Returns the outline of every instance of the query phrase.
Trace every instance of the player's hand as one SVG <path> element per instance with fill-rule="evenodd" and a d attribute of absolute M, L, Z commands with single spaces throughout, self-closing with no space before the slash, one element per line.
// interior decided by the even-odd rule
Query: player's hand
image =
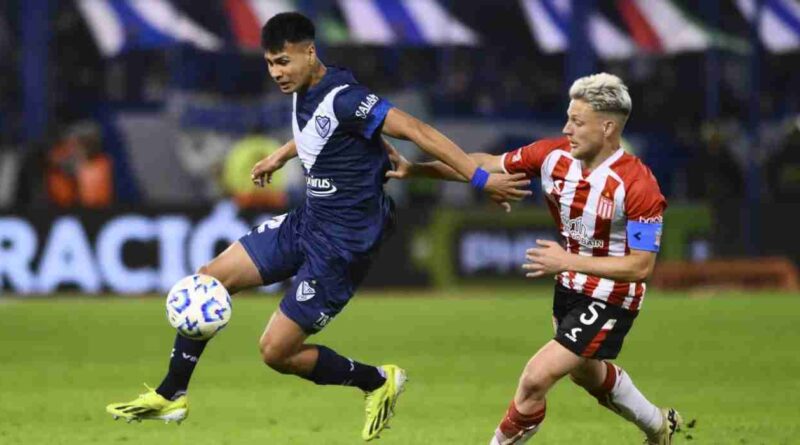
<path fill-rule="evenodd" d="M 259 187 L 264 187 L 266 183 L 271 183 L 273 173 L 283 167 L 285 161 L 273 155 L 269 155 L 256 163 L 251 170 L 251 179 L 253 183 Z"/>
<path fill-rule="evenodd" d="M 525 173 L 505 174 L 491 173 L 485 185 L 484 189 L 489 195 L 492 200 L 502 206 L 508 212 L 511 210 L 509 201 L 519 201 L 525 197 L 533 193 L 526 188 L 530 185 L 530 181 Z"/>
<path fill-rule="evenodd" d="M 569 269 L 568 264 L 570 254 L 563 249 L 557 242 L 549 240 L 544 240 L 536 239 L 538 247 L 532 248 L 526 250 L 526 258 L 527 262 L 521 267 L 527 271 L 526 277 L 533 278 L 544 276 L 551 276 Z"/>
<path fill-rule="evenodd" d="M 386 144 L 385 147 L 390 160 L 395 168 L 386 172 L 385 177 L 393 179 L 404 179 L 412 176 L 412 172 L 413 164 L 403 156 L 390 144 Z"/>

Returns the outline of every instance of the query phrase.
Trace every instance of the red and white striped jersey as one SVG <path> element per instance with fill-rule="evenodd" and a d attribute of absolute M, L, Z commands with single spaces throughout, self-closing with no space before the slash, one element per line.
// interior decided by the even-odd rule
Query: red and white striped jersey
<path fill-rule="evenodd" d="M 504 154 L 502 164 L 507 173 L 525 172 L 529 177 L 540 177 L 549 209 L 563 237 L 566 251 L 580 255 L 598 257 L 627 255 L 630 251 L 626 231 L 628 221 L 662 222 L 666 201 L 653 174 L 638 158 L 619 149 L 593 171 L 588 172 L 583 169 L 580 161 L 573 158 L 567 137 L 541 140 Z M 645 282 L 623 282 L 565 270 L 556 279 L 567 288 L 635 312 L 641 307 L 646 287 Z"/>

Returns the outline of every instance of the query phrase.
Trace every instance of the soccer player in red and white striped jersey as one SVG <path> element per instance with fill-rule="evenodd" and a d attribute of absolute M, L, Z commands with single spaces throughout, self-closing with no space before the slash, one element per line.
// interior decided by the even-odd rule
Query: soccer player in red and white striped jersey
<path fill-rule="evenodd" d="M 652 173 L 641 161 L 621 148 L 621 135 L 631 110 L 631 100 L 626 86 L 618 77 L 603 73 L 577 79 L 570 89 L 570 103 L 562 137 L 541 140 L 498 156 L 481 153 L 471 155 L 488 172 L 525 173 L 530 179 L 539 176 L 549 209 L 559 229 L 564 244 L 541 239 L 527 252 L 524 267 L 528 277 L 556 276 L 556 286 L 553 305 L 555 336 L 534 355 L 524 368 L 515 396 L 489 445 L 524 444 L 535 434 L 545 417 L 545 395 L 554 384 L 567 375 L 603 405 L 638 426 L 646 434 L 648 444 L 669 445 L 682 419 L 674 409 L 657 407 L 647 400 L 624 371 L 609 361 L 616 358 L 639 310 L 645 295 L 645 280 L 653 270 L 659 246 L 666 202 Z M 386 176 L 397 178 L 420 176 L 466 181 L 463 177 L 442 163 L 411 164 L 395 152 L 391 156 L 397 168 Z"/>

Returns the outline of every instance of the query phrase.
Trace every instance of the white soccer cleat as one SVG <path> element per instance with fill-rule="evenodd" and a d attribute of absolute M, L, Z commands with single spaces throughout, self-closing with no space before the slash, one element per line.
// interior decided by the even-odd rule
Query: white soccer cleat
<path fill-rule="evenodd" d="M 645 444 L 650 445 L 671 445 L 673 436 L 676 431 L 679 431 L 683 423 L 683 420 L 678 411 L 672 408 L 661 408 L 661 412 L 663 417 L 663 422 L 660 430 L 646 439 Z"/>

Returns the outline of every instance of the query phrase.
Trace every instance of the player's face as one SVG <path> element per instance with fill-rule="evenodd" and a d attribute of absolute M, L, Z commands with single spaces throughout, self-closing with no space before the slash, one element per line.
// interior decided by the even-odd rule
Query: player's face
<path fill-rule="evenodd" d="M 608 120 L 603 113 L 599 113 L 593 110 L 590 104 L 582 100 L 572 100 L 567 111 L 568 119 L 562 131 L 564 135 L 568 138 L 570 144 L 572 156 L 577 159 L 584 159 L 591 158 L 601 150 L 607 133 L 606 129 Z"/>
<path fill-rule="evenodd" d="M 287 42 L 279 52 L 273 53 L 268 50 L 265 54 L 265 59 L 267 63 L 270 76 L 278 85 L 282 93 L 289 94 L 293 93 L 307 86 L 311 78 L 312 69 L 316 58 L 314 44 L 306 42 L 292 43 Z"/>

